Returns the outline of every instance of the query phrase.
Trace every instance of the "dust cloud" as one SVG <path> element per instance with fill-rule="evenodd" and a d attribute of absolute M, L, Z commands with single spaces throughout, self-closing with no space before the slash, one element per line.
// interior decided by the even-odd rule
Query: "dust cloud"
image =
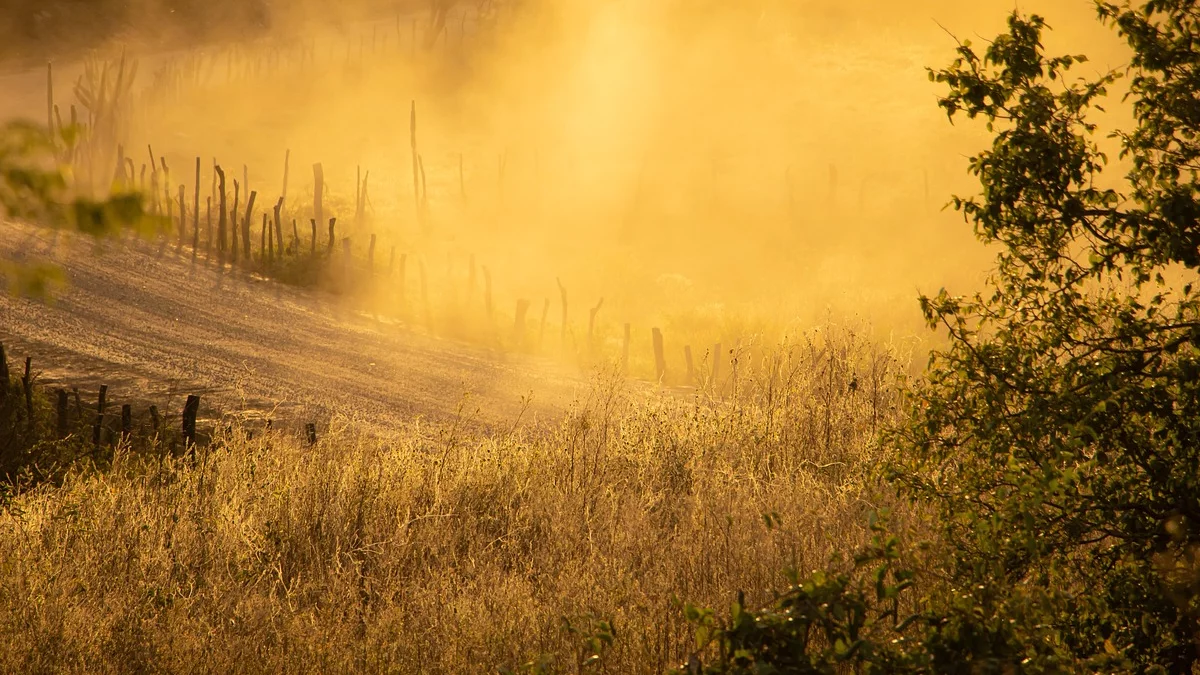
<path fill-rule="evenodd" d="M 965 158 L 989 141 L 980 127 L 948 124 L 924 69 L 953 59 L 954 36 L 978 42 L 1001 31 L 1012 1 L 902 3 L 759 0 L 545 0 L 391 4 L 263 3 L 260 14 L 201 19 L 204 40 L 186 46 L 170 10 L 147 1 L 140 12 L 167 27 L 152 48 L 131 46 L 123 36 L 151 34 L 144 27 L 97 39 L 93 57 L 115 62 L 122 48 L 140 64 L 120 135 L 127 154 L 139 165 L 149 162 L 148 145 L 172 167 L 171 184 L 185 184 L 191 201 L 195 157 L 201 157 L 201 205 L 210 193 L 214 160 L 259 193 L 259 206 L 269 209 L 284 189 L 284 153 L 290 153 L 285 222 L 295 219 L 305 248 L 313 209 L 313 164 L 321 163 L 326 186 L 323 209 L 362 256 L 373 233 L 380 268 L 403 254 L 428 266 L 431 291 L 447 302 L 466 302 L 467 280 L 487 268 L 501 312 L 526 298 L 537 315 L 550 300 L 557 315 L 560 279 L 571 296 L 573 322 L 603 298 L 600 333 L 614 337 L 623 322 L 697 333 L 711 340 L 774 323 L 810 322 L 824 315 L 857 316 L 886 330 L 917 331 L 916 293 L 945 286 L 964 292 L 978 285 L 991 257 L 956 213 L 942 209 L 952 193 L 973 193 Z M 1122 52 L 1087 0 L 1018 3 L 1049 18 L 1048 48 L 1093 56 L 1083 75 L 1121 64 Z M 45 70 L 41 68 L 4 74 L 2 114 L 45 119 Z M 81 67 L 65 59 L 56 63 L 55 99 L 65 109 Z M 364 212 L 358 216 L 359 175 L 368 176 Z M 416 107 L 415 162 L 410 112 Z"/>

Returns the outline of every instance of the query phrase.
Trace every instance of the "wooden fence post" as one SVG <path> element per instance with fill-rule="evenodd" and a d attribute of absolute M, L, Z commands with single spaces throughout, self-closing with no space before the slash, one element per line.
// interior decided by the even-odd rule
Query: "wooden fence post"
<path fill-rule="evenodd" d="M 330 217 L 328 224 L 328 237 L 327 256 L 332 257 L 335 243 L 335 233 L 336 217 Z"/>
<path fill-rule="evenodd" d="M 129 404 L 123 404 L 121 412 L 121 422 L 122 426 L 121 437 L 122 442 L 127 442 L 132 434 L 132 406 Z"/>
<path fill-rule="evenodd" d="M 251 191 L 246 206 L 245 214 L 243 220 L 243 244 L 245 260 L 250 263 L 252 259 L 251 252 L 251 244 L 250 233 L 252 214 L 257 194 L 257 191 Z"/>
<path fill-rule="evenodd" d="M 264 266 L 273 259 L 273 245 L 274 239 L 268 232 L 269 227 L 268 216 L 265 212 L 262 215 L 262 225 L 260 229 L 260 261 Z"/>
<path fill-rule="evenodd" d="M 196 162 L 196 173 L 193 208 L 193 244 L 192 259 L 193 263 L 196 261 L 199 238 L 199 210 L 201 167 L 201 158 L 197 155 Z"/>
<path fill-rule="evenodd" d="M 230 212 L 230 263 L 232 267 L 236 267 L 238 257 L 239 241 L 239 231 L 237 215 L 240 198 L 240 183 L 235 179 L 233 180 L 234 190 L 234 198 L 232 208 Z"/>
<path fill-rule="evenodd" d="M 314 423 L 307 423 L 305 428 L 306 432 L 307 440 L 310 446 L 316 445 L 317 441 L 316 427 Z"/>
<path fill-rule="evenodd" d="M 189 395 L 186 401 L 182 417 L 182 434 L 185 448 L 190 454 L 193 459 L 195 455 L 196 431 L 196 420 L 199 408 L 200 398 L 198 395 Z"/>
<path fill-rule="evenodd" d="M 56 407 L 57 429 L 58 435 L 62 437 L 66 436 L 69 428 L 68 413 L 68 396 L 66 390 L 59 388 L 56 393 Z"/>
<path fill-rule="evenodd" d="M 93 429 L 93 445 L 99 447 L 102 440 L 102 428 L 104 415 L 105 401 L 107 389 L 107 385 L 101 385 L 99 392 L 97 408 L 97 413 L 95 423 Z"/>
<path fill-rule="evenodd" d="M 227 218 L 227 200 L 226 179 L 224 171 L 220 165 L 215 165 L 214 168 L 218 177 L 218 193 L 219 197 L 218 226 L 218 265 L 223 267 L 225 261 Z"/>
<path fill-rule="evenodd" d="M 311 236 L 311 244 L 310 255 L 315 258 L 316 254 L 316 245 L 318 224 L 315 218 L 310 220 L 312 233 Z"/>
<path fill-rule="evenodd" d="M 212 197 L 206 197 L 206 236 L 205 240 L 206 258 L 206 267 L 211 259 L 212 239 Z"/>
<path fill-rule="evenodd" d="M 276 234 L 276 247 L 279 253 L 279 257 L 282 259 L 285 248 L 284 247 L 282 231 L 281 212 L 284 202 L 282 196 L 274 206 L 273 210 L 275 234 Z M 295 221 L 293 221 L 293 228 L 295 231 Z"/>
<path fill-rule="evenodd" d="M 157 437 L 160 427 L 160 417 L 158 409 L 154 404 L 149 407 L 149 412 L 151 416 L 152 430 Z"/>
<path fill-rule="evenodd" d="M 656 379 L 660 384 L 664 382 L 666 375 L 666 368 L 663 338 L 660 328 L 652 328 L 652 334 L 654 355 L 656 368 Z"/>
<path fill-rule="evenodd" d="M 185 245 L 186 229 L 187 222 L 186 215 L 186 186 L 180 183 L 178 192 L 179 212 L 179 235 L 178 244 L 179 252 L 182 253 Z"/>

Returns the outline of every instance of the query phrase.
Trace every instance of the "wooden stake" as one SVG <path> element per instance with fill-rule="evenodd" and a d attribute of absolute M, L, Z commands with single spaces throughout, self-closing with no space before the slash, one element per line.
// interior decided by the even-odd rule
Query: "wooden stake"
<path fill-rule="evenodd" d="M 132 434 L 132 408 L 130 404 L 123 404 L 121 411 L 121 442 L 128 442 L 130 437 Z"/>
<path fill-rule="evenodd" d="M 246 207 L 245 214 L 243 220 L 243 240 L 244 254 L 248 263 L 251 259 L 251 245 L 250 230 L 251 226 L 253 209 L 257 194 L 256 191 L 251 191 Z"/>
<path fill-rule="evenodd" d="M 102 429 L 104 415 L 105 401 L 107 390 L 107 385 L 101 385 L 99 392 L 97 408 L 97 413 L 93 430 L 93 445 L 99 447 L 101 443 Z"/>
<path fill-rule="evenodd" d="M 665 354 L 662 334 L 660 328 L 653 328 L 652 333 L 653 345 L 656 370 L 656 379 L 660 384 L 664 383 L 666 376 L 666 371 Z"/>
<path fill-rule="evenodd" d="M 282 196 L 275 204 L 273 209 L 274 221 L 274 225 L 276 237 L 276 247 L 279 253 L 280 260 L 282 259 L 285 249 L 283 239 L 281 224 L 281 213 L 284 203 Z M 293 229 L 295 235 L 295 222 L 293 219 Z M 296 234 L 296 239 L 298 239 L 298 234 Z"/>
<path fill-rule="evenodd" d="M 234 199 L 232 208 L 230 213 L 231 225 L 231 265 L 236 266 L 238 257 L 239 239 L 239 232 L 237 216 L 240 197 L 240 183 L 234 178 Z"/>
<path fill-rule="evenodd" d="M 200 189 L 201 167 L 201 157 L 196 157 L 196 173 L 193 209 L 193 231 L 192 258 L 193 264 L 196 260 L 199 241 L 199 209 Z"/>
<path fill-rule="evenodd" d="M 200 397 L 196 395 L 189 395 L 186 401 L 182 416 L 182 434 L 185 448 L 194 460 L 195 455 L 196 433 L 196 422 L 200 401 Z"/>
<path fill-rule="evenodd" d="M 56 406 L 57 432 L 60 437 L 66 437 L 69 428 L 68 407 L 68 395 L 65 389 L 58 389 L 56 393 Z"/>

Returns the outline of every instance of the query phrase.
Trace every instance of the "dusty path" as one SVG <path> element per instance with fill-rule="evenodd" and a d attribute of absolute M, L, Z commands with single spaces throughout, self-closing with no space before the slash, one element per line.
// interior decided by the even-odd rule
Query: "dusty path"
<path fill-rule="evenodd" d="M 139 241 L 132 247 L 109 241 L 102 251 L 81 237 L 51 245 L 51 234 L 33 228 L 0 225 L 0 261 L 28 256 L 54 259 L 67 272 L 68 284 L 51 303 L 0 295 L 0 337 L 14 366 L 30 354 L 43 381 L 91 393 L 107 383 L 110 401 L 149 400 L 176 414 L 186 394 L 201 393 L 206 408 L 289 421 L 327 421 L 333 413 L 354 416 L 369 428 L 393 428 L 418 417 L 433 420 L 454 420 L 462 407 L 468 420 L 486 429 L 510 426 L 519 415 L 526 421 L 556 419 L 588 382 L 550 363 L 440 339 L 339 308 L 334 298 L 243 276 L 219 278 L 215 270 L 168 252 L 159 258 L 153 246 Z M 522 397 L 531 395 L 532 402 L 522 416 Z"/>

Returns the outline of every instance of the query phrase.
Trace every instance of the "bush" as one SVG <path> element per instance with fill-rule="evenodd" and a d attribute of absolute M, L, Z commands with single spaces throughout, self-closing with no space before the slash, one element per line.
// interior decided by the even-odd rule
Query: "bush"
<path fill-rule="evenodd" d="M 887 566 L 851 568 L 840 576 L 816 574 L 749 619 L 739 608 L 721 624 L 712 672 L 834 672 L 837 664 L 851 660 L 869 672 L 1020 672 L 1115 671 L 1191 673 L 1200 661 L 1200 299 L 1190 282 L 1200 267 L 1200 198 L 1193 164 L 1200 156 L 1195 82 L 1200 81 L 1200 22 L 1192 2 L 1155 0 L 1136 7 L 1098 4 L 1099 17 L 1126 38 L 1134 53 L 1129 70 L 1134 128 L 1114 135 L 1130 165 L 1124 192 L 1100 187 L 1107 158 L 1094 139 L 1093 112 L 1119 73 L 1069 81 L 1069 71 L 1084 56 L 1046 57 L 1041 48 L 1042 18 L 1017 14 L 981 55 L 964 41 L 952 66 L 929 75 L 950 90 L 939 102 L 950 117 L 983 118 L 995 136 L 991 148 L 970 159 L 970 171 L 980 179 L 982 195 L 952 202 L 984 241 L 1001 245 L 990 293 L 962 299 L 944 292 L 920 301 L 930 326 L 947 331 L 950 346 L 933 354 L 926 376 L 910 395 L 907 420 L 886 437 L 897 454 L 888 471 L 894 485 L 937 515 L 940 529 L 903 619 L 888 604 L 910 579 Z M 889 545 L 875 546 L 863 560 L 895 558 Z M 867 574 L 879 580 L 872 595 Z"/>

